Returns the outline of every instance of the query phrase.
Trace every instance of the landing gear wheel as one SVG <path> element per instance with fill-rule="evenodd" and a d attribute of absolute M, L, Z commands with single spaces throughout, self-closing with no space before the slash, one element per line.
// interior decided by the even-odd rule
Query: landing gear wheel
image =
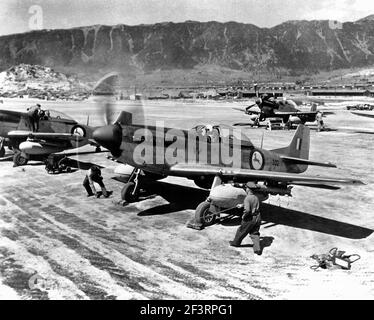
<path fill-rule="evenodd" d="M 72 172 L 71 166 L 70 168 L 69 165 L 66 169 L 67 172 L 70 173 Z"/>
<path fill-rule="evenodd" d="M 13 160 L 15 166 L 22 166 L 27 164 L 28 160 L 29 159 L 25 157 L 22 155 L 23 154 L 19 152 L 14 155 Z"/>
<path fill-rule="evenodd" d="M 209 226 L 214 224 L 216 220 L 216 215 L 210 211 L 210 203 L 205 201 L 199 204 L 195 211 L 195 218 L 196 222 L 200 223 L 204 226 Z"/>
<path fill-rule="evenodd" d="M 97 153 L 101 152 L 101 148 L 100 147 L 96 147 L 95 152 L 96 153 Z"/>
<path fill-rule="evenodd" d="M 129 182 L 125 184 L 121 191 L 121 199 L 129 203 L 134 202 L 138 200 L 138 192 L 135 188 L 135 183 L 133 182 Z M 135 189 L 135 193 L 134 191 Z"/>
<path fill-rule="evenodd" d="M 5 155 L 5 150 L 3 146 L 0 150 L 0 158 L 4 157 Z"/>

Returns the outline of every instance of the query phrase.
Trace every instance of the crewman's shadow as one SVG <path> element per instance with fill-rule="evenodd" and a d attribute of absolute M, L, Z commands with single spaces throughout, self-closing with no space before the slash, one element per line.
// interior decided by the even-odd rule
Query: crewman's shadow
<path fill-rule="evenodd" d="M 260 246 L 261 254 L 265 248 L 270 247 L 274 240 L 274 237 L 270 237 L 266 236 L 264 237 L 260 237 Z M 242 248 L 252 248 L 253 246 L 253 244 L 244 244 L 239 246 Z"/>

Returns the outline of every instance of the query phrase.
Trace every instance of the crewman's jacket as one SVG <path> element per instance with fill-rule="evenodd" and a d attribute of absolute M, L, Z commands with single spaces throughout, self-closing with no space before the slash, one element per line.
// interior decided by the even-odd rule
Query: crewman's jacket
<path fill-rule="evenodd" d="M 247 195 L 244 200 L 244 204 L 243 202 L 244 208 L 243 219 L 250 218 L 259 214 L 260 212 L 259 210 L 260 206 L 260 202 L 257 196 L 256 196 L 252 194 L 247 194 Z"/>

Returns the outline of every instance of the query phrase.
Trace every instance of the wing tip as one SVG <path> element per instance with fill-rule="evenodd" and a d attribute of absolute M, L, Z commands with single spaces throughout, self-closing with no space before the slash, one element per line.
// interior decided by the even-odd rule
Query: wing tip
<path fill-rule="evenodd" d="M 352 183 L 358 185 L 368 185 L 366 183 L 360 180 L 353 180 Z"/>

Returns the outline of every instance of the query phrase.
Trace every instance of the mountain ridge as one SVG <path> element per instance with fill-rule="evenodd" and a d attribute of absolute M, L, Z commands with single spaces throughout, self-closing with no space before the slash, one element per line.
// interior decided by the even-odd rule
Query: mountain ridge
<path fill-rule="evenodd" d="M 374 64 L 374 22 L 361 19 L 355 22 L 347 22 L 333 26 L 329 20 L 301 20 L 287 21 L 271 28 L 261 28 L 256 25 L 232 21 L 223 23 L 215 21 L 203 22 L 190 21 L 182 22 L 170 22 L 131 26 L 119 24 L 113 26 L 99 25 L 62 29 L 34 31 L 0 37 L 0 71 L 21 63 L 44 65 L 60 70 L 79 70 L 83 72 L 92 72 L 96 69 L 102 72 L 115 70 L 124 71 L 129 74 L 150 73 L 160 70 L 170 70 L 174 69 L 189 70 L 206 65 L 213 65 L 234 70 L 254 73 L 263 72 L 277 73 L 280 69 L 289 74 L 296 72 L 314 73 L 345 68 L 367 67 Z"/>

